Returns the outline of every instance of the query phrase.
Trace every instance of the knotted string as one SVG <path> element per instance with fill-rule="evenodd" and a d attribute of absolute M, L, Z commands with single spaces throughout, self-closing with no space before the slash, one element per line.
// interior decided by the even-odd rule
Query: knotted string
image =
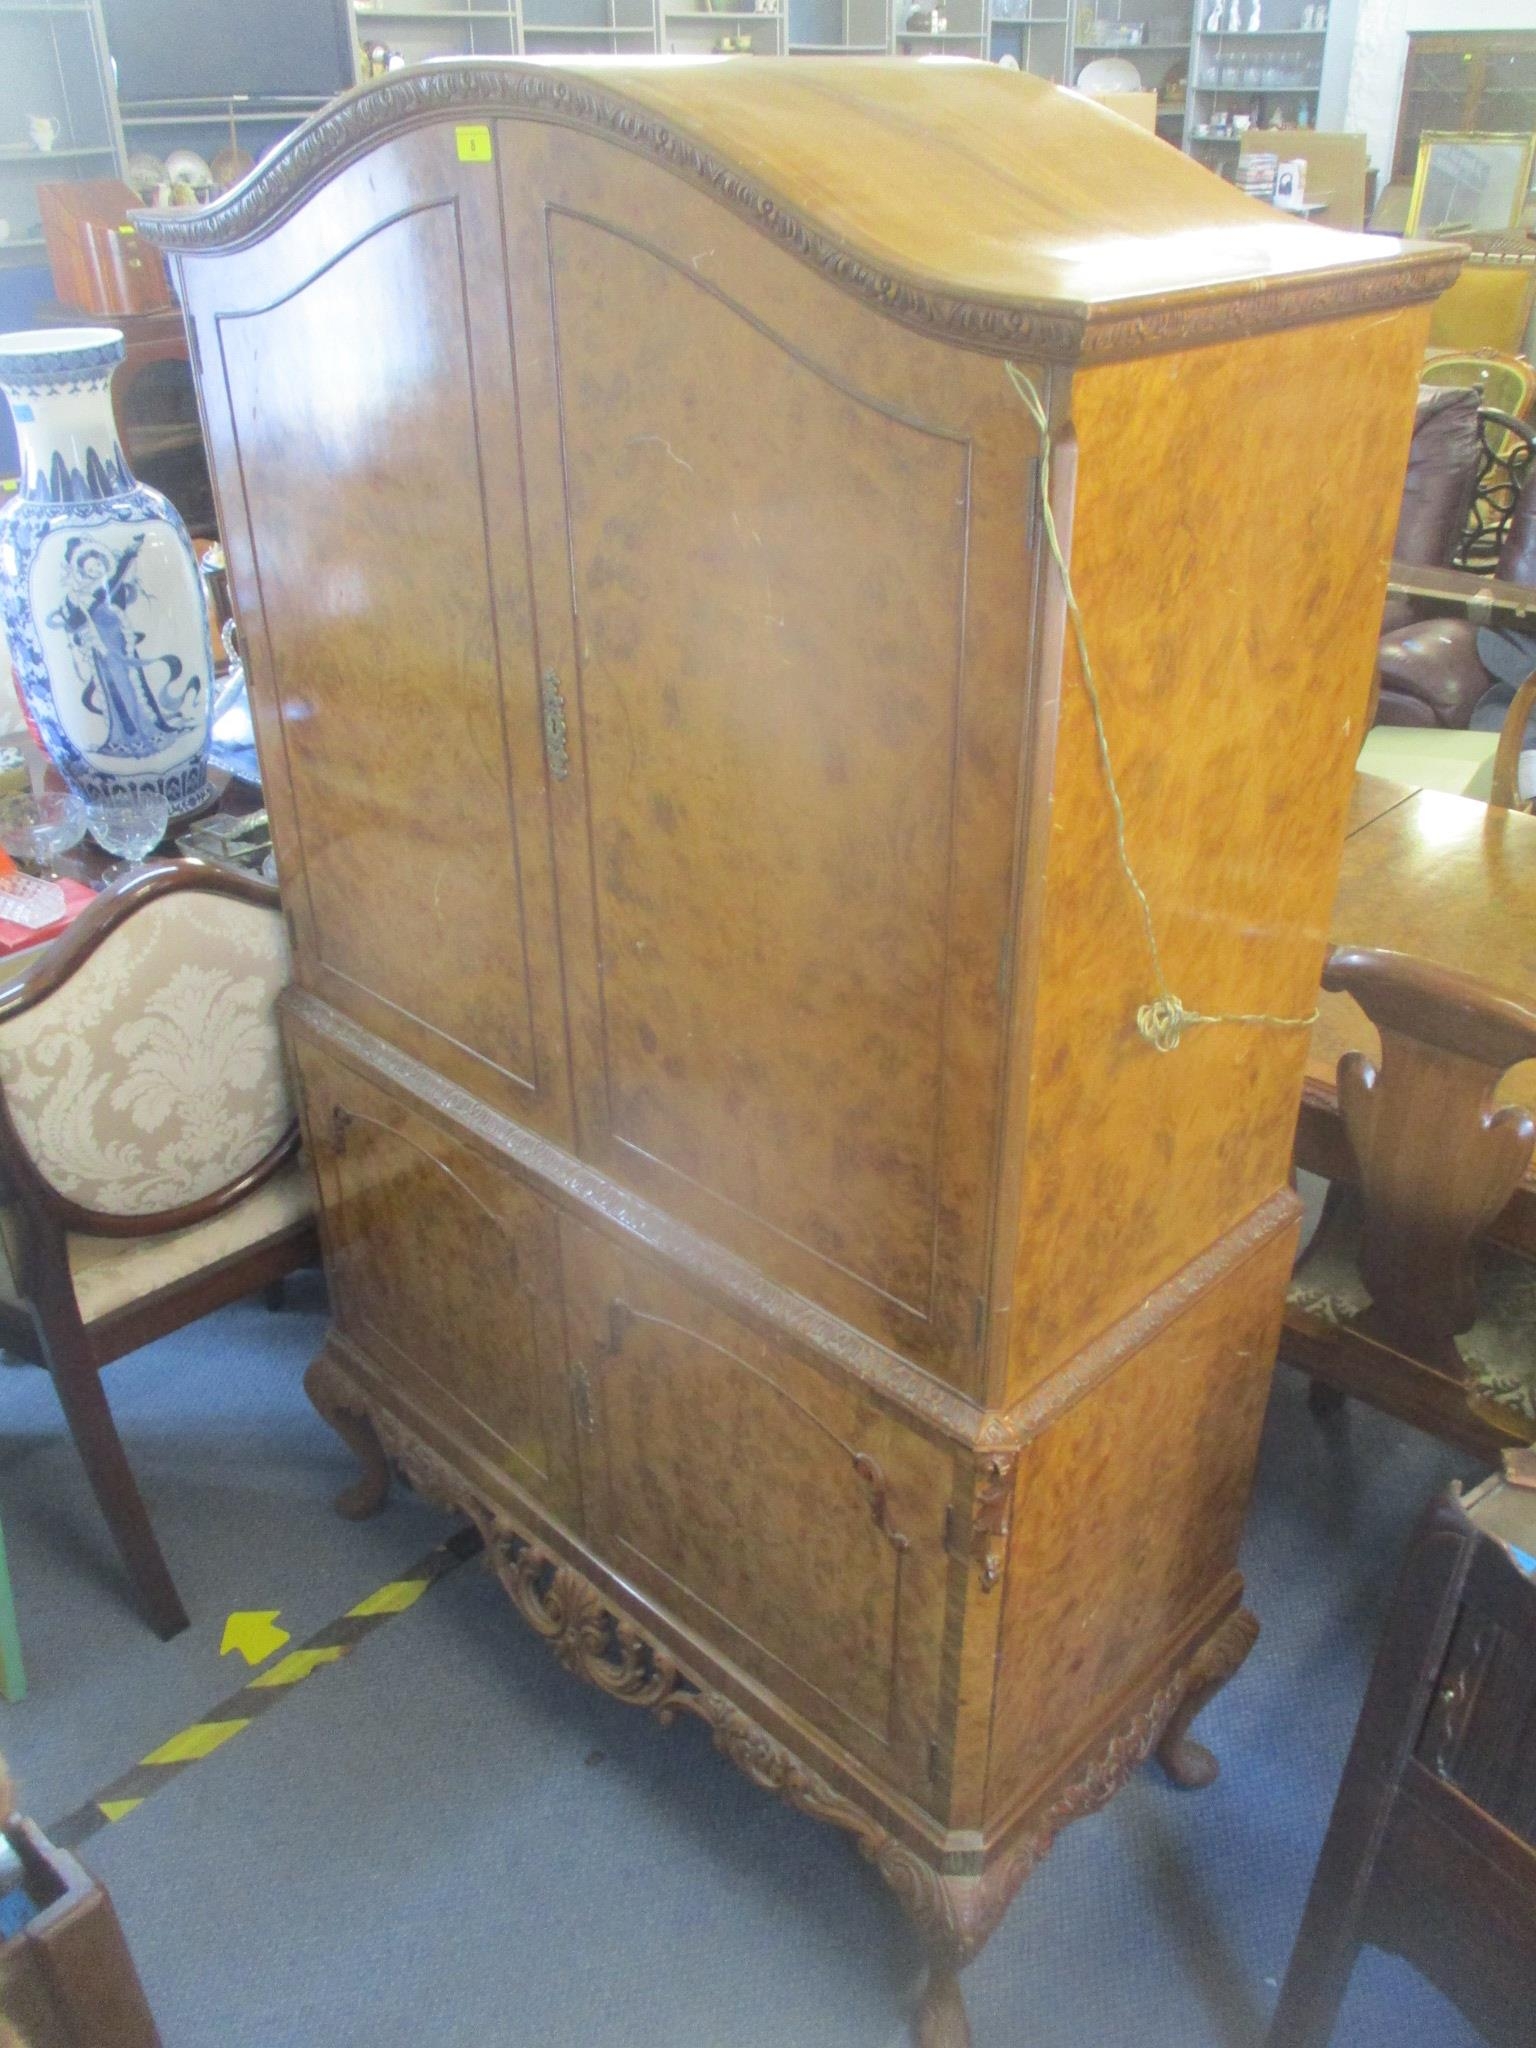
<path fill-rule="evenodd" d="M 1167 985 L 1150 904 L 1128 852 L 1125 814 L 1110 753 L 1097 680 L 1088 649 L 1085 625 L 1052 510 L 1050 484 L 1052 441 L 1046 408 L 1033 382 L 1015 363 L 1005 361 L 1004 368 L 1014 389 L 1027 408 L 1040 434 L 1039 489 L 1042 522 L 1048 549 L 1059 576 L 1079 658 L 1079 672 L 1091 714 L 1101 772 L 1111 812 L 1118 863 L 1137 906 L 1156 990 L 1153 1000 L 1137 1007 L 1136 1028 L 1143 1040 L 1161 1054 L 1176 1050 L 1184 1030 L 1199 1025 L 1241 1025 L 1277 1029 L 1310 1029 L 1317 1019 L 1317 1010 L 1302 1018 L 1259 1013 L 1201 1013 L 1188 1009 Z"/>

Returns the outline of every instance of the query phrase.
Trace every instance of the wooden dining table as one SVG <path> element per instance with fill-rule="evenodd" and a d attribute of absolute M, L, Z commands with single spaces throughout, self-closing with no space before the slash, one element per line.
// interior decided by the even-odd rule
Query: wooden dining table
<path fill-rule="evenodd" d="M 1357 774 L 1330 934 L 1334 945 L 1360 945 L 1401 951 L 1470 973 L 1536 1010 L 1536 817 L 1470 799 Z M 1377 1033 L 1350 996 L 1324 992 L 1311 1039 L 1297 1134 L 1296 1165 L 1333 1180 L 1354 1177 L 1338 1109 L 1335 1074 L 1342 1054 L 1357 1049 L 1379 1058 Z M 1536 1179 L 1528 1176 L 1492 1229 L 1492 1236 L 1536 1257 Z M 1512 1068 L 1500 1088 L 1500 1099 L 1536 1109 L 1536 1061 Z"/>

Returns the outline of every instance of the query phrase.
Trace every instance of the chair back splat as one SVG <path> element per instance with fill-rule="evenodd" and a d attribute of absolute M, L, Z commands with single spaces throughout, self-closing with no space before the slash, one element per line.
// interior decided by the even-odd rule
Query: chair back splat
<path fill-rule="evenodd" d="M 1532 1160 L 1536 1123 L 1523 1107 L 1498 1102 L 1498 1090 L 1508 1070 L 1536 1057 L 1536 1012 L 1470 976 L 1387 950 L 1340 948 L 1328 960 L 1322 986 L 1352 996 L 1380 1033 L 1380 1058 L 1352 1051 L 1338 1065 L 1339 1102 L 1353 1164 L 1354 1182 L 1336 1181 L 1289 1290 L 1284 1353 L 1311 1376 L 1320 1413 L 1350 1393 L 1485 1457 L 1536 1435 L 1536 1267 L 1488 1237 Z"/>
<path fill-rule="evenodd" d="M 1498 1080 L 1509 1067 L 1536 1055 L 1536 1014 L 1469 978 L 1409 957 L 1367 949 L 1340 949 L 1330 957 L 1323 987 L 1351 994 L 1382 1034 L 1380 1066 L 1355 1051 L 1340 1061 L 1339 1101 L 1365 1199 L 1360 1271 L 1372 1298 L 1372 1322 L 1438 1346 L 1472 1327 L 1478 1310 L 1474 1257 L 1475 1245 L 1519 1184 L 1536 1143 L 1536 1126 L 1522 1109 L 1493 1103 Z"/>

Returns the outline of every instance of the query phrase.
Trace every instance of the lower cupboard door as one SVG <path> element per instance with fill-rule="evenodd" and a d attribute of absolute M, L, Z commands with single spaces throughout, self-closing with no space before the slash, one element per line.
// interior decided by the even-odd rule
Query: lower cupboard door
<path fill-rule="evenodd" d="M 573 1361 L 582 1384 L 581 1461 L 585 1527 L 594 1549 L 662 1608 L 894 1784 L 921 1799 L 930 1787 L 941 1672 L 946 1569 L 943 1535 L 954 1470 L 944 1450 L 910 1431 L 855 1383 L 819 1372 L 578 1225 L 562 1224 Z"/>
<path fill-rule="evenodd" d="M 297 1051 L 304 1082 L 310 1142 L 322 1189 L 328 1270 L 338 1324 L 384 1376 L 410 1393 L 442 1430 L 479 1453 L 540 1503 L 573 1520 L 579 1503 L 565 1354 L 558 1229 L 551 1211 L 525 1185 L 351 1070 L 335 1066 L 301 1043 Z"/>

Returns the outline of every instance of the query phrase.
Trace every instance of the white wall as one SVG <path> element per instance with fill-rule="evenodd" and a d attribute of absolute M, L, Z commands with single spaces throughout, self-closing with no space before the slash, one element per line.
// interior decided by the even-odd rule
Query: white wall
<path fill-rule="evenodd" d="M 1354 47 L 1341 108 L 1338 103 L 1320 108 L 1320 126 L 1336 120 L 1346 129 L 1366 133 L 1369 159 L 1380 169 L 1384 183 L 1390 169 L 1410 30 L 1476 31 L 1506 28 L 1536 30 L 1536 0 L 1357 0 Z"/>

